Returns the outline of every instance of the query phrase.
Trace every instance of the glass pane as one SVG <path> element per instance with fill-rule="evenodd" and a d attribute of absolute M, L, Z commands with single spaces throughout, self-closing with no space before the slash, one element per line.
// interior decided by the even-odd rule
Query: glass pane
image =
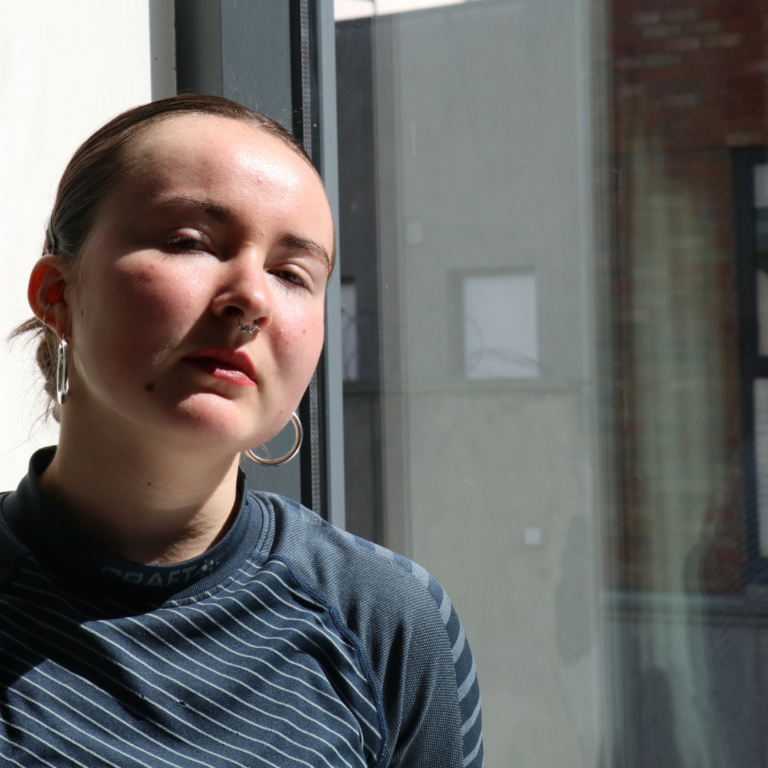
<path fill-rule="evenodd" d="M 697 2 L 648 9 L 622 0 L 440 2 L 336 2 L 341 201 L 340 250 L 342 277 L 356 288 L 357 379 L 345 382 L 347 517 L 350 529 L 419 562 L 448 589 L 475 655 L 482 697 L 487 766 L 756 766 L 764 764 L 761 669 L 768 666 L 757 597 L 768 588 L 767 566 L 745 442 L 755 432 L 760 466 L 768 397 L 761 387 L 742 375 L 742 313 L 736 287 L 743 255 L 735 234 L 742 204 L 733 183 L 737 153 L 768 143 L 762 121 L 765 63 L 761 40 L 762 4 Z M 760 296 L 768 232 L 768 176 L 758 162 L 748 206 L 757 233 L 758 273 L 749 278 Z"/>

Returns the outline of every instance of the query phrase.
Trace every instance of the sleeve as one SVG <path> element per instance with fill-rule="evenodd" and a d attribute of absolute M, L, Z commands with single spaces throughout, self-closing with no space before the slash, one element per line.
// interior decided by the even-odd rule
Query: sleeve
<path fill-rule="evenodd" d="M 261 494 L 276 510 L 274 553 L 287 558 L 310 589 L 332 608 L 344 630 L 354 637 L 374 690 L 383 731 L 373 764 L 377 768 L 483 768 L 481 707 L 476 669 L 465 633 L 444 589 L 424 568 L 389 550 L 334 528 L 311 512 L 284 498 Z"/>
<path fill-rule="evenodd" d="M 419 566 L 395 555 L 399 565 L 410 572 L 427 598 L 425 602 L 413 596 L 400 632 L 395 636 L 390 658 L 380 677 L 392 748 L 390 759 L 382 764 L 389 768 L 413 768 L 438 765 L 442 768 L 483 768 L 481 700 L 475 664 L 463 628 L 447 594 L 436 580 Z"/>

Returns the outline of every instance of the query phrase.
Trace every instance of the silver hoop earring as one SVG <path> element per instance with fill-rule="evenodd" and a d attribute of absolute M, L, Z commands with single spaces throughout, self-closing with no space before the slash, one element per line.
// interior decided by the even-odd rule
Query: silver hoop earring
<path fill-rule="evenodd" d="M 254 326 L 250 327 L 242 324 L 242 313 L 239 314 L 238 321 L 238 325 L 241 331 L 242 332 L 246 332 L 252 335 L 256 331 L 260 330 L 259 326 L 260 324 L 260 319 L 257 319 Z"/>
<path fill-rule="evenodd" d="M 56 394 L 57 403 L 62 406 L 66 401 L 69 387 L 68 350 L 67 334 L 65 332 L 59 342 L 57 357 Z"/>
<path fill-rule="evenodd" d="M 66 401 L 69 387 L 68 345 L 66 331 L 59 342 L 57 352 L 56 394 L 56 400 L 59 405 L 63 405 Z M 50 303 L 46 308 L 42 322 L 47 329 L 47 316 L 48 312 L 55 303 Z"/>
<path fill-rule="evenodd" d="M 290 417 L 296 432 L 295 440 L 293 445 L 289 452 L 282 457 L 277 459 L 265 459 L 259 456 L 252 450 L 246 450 L 245 455 L 254 462 L 261 465 L 273 466 L 286 463 L 295 457 L 301 447 L 303 440 L 303 429 L 299 417 L 295 411 Z"/>

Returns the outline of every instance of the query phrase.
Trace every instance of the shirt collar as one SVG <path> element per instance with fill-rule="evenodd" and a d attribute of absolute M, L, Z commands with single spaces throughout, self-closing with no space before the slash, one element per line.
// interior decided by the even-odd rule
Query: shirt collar
<path fill-rule="evenodd" d="M 249 496 L 244 472 L 238 474 L 238 496 L 240 503 L 235 519 L 226 535 L 206 552 L 187 561 L 164 565 L 149 565 L 126 560 L 105 550 L 91 540 L 69 521 L 43 489 L 39 480 L 55 455 L 55 448 L 47 448 L 36 452 L 30 459 L 28 474 L 23 478 L 16 491 L 8 496 L 3 504 L 3 513 L 10 527 L 41 563 L 61 578 L 78 581 L 92 589 L 158 602 L 185 597 L 211 588 L 239 567 L 254 547 L 262 528 L 263 513 L 258 502 Z"/>

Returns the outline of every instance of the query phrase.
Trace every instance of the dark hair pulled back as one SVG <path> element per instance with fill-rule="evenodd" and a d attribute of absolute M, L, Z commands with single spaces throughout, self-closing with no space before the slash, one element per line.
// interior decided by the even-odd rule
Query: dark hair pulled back
<path fill-rule="evenodd" d="M 100 203 L 108 192 L 120 181 L 124 172 L 126 151 L 137 137 L 153 126 L 173 118 L 188 115 L 211 115 L 240 121 L 277 138 L 312 165 L 301 144 L 280 124 L 237 103 L 218 96 L 185 94 L 156 101 L 133 108 L 112 119 L 93 134 L 77 149 L 62 175 L 47 229 L 43 254 L 54 254 L 76 266 L 83 247 L 95 221 Z M 60 407 L 56 402 L 56 360 L 58 341 L 55 332 L 36 318 L 31 318 L 12 331 L 11 340 L 31 333 L 38 340 L 36 360 L 44 378 L 44 390 L 49 399 L 47 413 L 60 421 Z"/>

